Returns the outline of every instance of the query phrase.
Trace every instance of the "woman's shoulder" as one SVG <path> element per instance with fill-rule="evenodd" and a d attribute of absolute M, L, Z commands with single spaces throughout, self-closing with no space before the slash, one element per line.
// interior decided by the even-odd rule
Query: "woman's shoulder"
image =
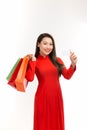
<path fill-rule="evenodd" d="M 63 60 L 59 57 L 57 57 L 57 59 L 60 64 L 64 64 Z"/>

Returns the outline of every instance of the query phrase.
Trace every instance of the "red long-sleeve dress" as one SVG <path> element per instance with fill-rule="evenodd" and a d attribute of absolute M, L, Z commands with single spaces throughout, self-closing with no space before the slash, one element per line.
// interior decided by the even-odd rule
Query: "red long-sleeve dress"
<path fill-rule="evenodd" d="M 39 55 L 36 61 L 29 61 L 29 67 L 26 73 L 26 77 L 28 81 L 32 81 L 34 78 L 34 74 L 36 74 L 38 81 L 38 86 L 35 94 L 34 111 L 34 130 L 65 130 L 64 125 L 64 113 L 63 100 L 60 83 L 58 74 L 58 70 L 56 68 L 52 63 L 49 58 L 49 56 L 47 56 L 44 58 L 43 56 Z M 76 70 L 76 66 L 73 70 L 73 68 L 71 64 L 70 67 L 67 69 L 65 66 L 62 72 L 62 74 L 66 79 L 70 79 L 75 71 Z M 64 63 L 63 62 L 59 57 L 58 60 L 60 63 Z"/>

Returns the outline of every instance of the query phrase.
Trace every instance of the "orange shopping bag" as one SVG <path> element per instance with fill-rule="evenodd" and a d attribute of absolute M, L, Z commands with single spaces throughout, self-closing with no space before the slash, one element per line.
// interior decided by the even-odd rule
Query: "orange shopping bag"
<path fill-rule="evenodd" d="M 19 70 L 17 76 L 15 80 L 16 89 L 19 91 L 25 92 L 25 90 L 28 84 L 28 82 L 25 77 L 26 72 L 29 59 L 28 57 L 24 57 Z"/>

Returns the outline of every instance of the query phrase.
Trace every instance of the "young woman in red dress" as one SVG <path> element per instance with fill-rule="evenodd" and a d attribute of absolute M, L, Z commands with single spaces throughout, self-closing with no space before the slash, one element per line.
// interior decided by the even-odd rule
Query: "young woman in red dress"
<path fill-rule="evenodd" d="M 36 74 L 38 82 L 37 91 L 36 89 L 34 104 L 34 130 L 65 130 L 64 125 L 64 110 L 62 93 L 60 83 L 60 78 L 62 74 L 66 79 L 70 79 L 74 73 L 76 69 L 77 58 L 74 52 L 70 52 L 70 59 L 71 63 L 69 68 L 66 68 L 62 59 L 56 56 L 55 42 L 53 36 L 47 33 L 43 33 L 42 35 L 41 33 L 37 39 L 36 45 L 36 49 L 35 56 L 33 55 L 28 55 L 29 59 L 30 57 L 31 59 L 29 62 L 28 68 L 26 74 L 26 79 L 29 81 L 33 81 L 34 79 L 34 75 Z"/>

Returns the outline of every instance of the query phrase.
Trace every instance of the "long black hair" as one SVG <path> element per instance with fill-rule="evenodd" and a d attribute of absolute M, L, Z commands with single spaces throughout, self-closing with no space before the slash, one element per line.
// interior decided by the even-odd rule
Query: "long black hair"
<path fill-rule="evenodd" d="M 40 43 L 43 39 L 44 38 L 46 37 L 51 38 L 53 45 L 53 49 L 49 55 L 49 57 L 52 63 L 55 65 L 59 72 L 59 76 L 61 76 L 62 70 L 64 65 L 59 63 L 57 59 L 56 53 L 55 42 L 53 37 L 51 37 L 53 36 L 47 33 L 43 33 L 39 35 L 37 39 L 36 44 L 35 57 L 37 58 L 39 54 L 40 49 L 39 51 L 38 43 Z"/>

